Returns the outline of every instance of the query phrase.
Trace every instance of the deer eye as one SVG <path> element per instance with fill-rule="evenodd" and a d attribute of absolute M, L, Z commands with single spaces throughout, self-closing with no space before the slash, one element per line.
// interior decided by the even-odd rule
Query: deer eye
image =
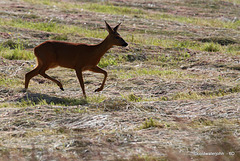
<path fill-rule="evenodd" d="M 120 37 L 118 36 L 114 37 L 117 39 L 120 39 Z"/>

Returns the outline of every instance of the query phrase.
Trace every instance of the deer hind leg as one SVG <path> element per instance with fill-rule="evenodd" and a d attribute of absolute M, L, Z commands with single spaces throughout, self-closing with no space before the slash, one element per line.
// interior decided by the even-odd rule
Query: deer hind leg
<path fill-rule="evenodd" d="M 58 85 L 62 91 L 64 91 L 63 87 L 61 83 L 62 82 L 60 82 L 57 80 L 51 77 L 45 73 L 48 68 L 42 68 L 39 73 L 39 74 L 45 78 L 46 78 L 52 81 Z"/>
<path fill-rule="evenodd" d="M 97 66 L 93 68 L 89 71 L 91 71 L 96 73 L 100 73 L 104 74 L 104 78 L 102 83 L 100 87 L 95 90 L 95 92 L 98 92 L 103 90 L 104 86 L 107 76 L 107 72 L 106 71 L 102 69 Z"/>
<path fill-rule="evenodd" d="M 36 68 L 29 72 L 25 75 L 25 89 L 27 89 L 29 84 L 30 79 L 39 74 L 39 72 L 41 68 L 41 67 L 39 64 Z"/>

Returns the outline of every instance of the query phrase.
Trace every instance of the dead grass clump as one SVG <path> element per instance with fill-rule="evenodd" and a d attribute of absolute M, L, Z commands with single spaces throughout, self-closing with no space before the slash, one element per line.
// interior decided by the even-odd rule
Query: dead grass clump
<path fill-rule="evenodd" d="M 199 117 L 201 118 L 197 118 L 193 120 L 189 123 L 189 126 L 193 127 L 208 126 L 214 126 L 215 124 L 213 121 L 203 117 Z"/>
<path fill-rule="evenodd" d="M 73 149 L 72 150 L 75 148 L 78 148 L 90 146 L 90 145 L 93 143 L 87 140 L 81 139 L 76 138 L 78 139 L 76 139 L 72 140 L 67 143 L 66 143 L 65 147 L 69 148 L 71 148 L 67 150 Z"/>
<path fill-rule="evenodd" d="M 129 109 L 131 105 L 130 104 L 126 99 L 118 98 L 110 98 L 105 100 L 99 104 L 99 107 L 104 109 L 104 111 L 114 111 L 125 110 Z"/>

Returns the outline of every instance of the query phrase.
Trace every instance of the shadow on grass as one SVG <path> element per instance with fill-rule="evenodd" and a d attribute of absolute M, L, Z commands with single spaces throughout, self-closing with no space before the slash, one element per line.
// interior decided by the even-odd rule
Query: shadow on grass
<path fill-rule="evenodd" d="M 35 93 L 27 92 L 24 96 L 13 101 L 16 102 L 21 106 L 28 105 L 57 105 L 66 106 L 83 105 L 88 104 L 88 102 L 87 100 L 82 98 L 78 99 L 70 98 L 61 98 L 53 96 L 50 96 L 45 94 Z"/>

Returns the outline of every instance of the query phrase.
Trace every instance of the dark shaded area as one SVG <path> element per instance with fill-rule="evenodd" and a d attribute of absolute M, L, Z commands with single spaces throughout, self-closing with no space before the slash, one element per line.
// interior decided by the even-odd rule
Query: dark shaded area
<path fill-rule="evenodd" d="M 199 38 L 198 41 L 200 41 L 204 43 L 207 42 L 212 42 L 217 43 L 224 46 L 231 44 L 235 44 L 239 43 L 235 40 L 231 38 L 221 37 L 210 37 L 208 38 Z"/>
<path fill-rule="evenodd" d="M 144 54 L 140 54 L 132 53 L 134 54 L 129 54 L 126 56 L 126 60 L 130 62 L 136 61 L 137 60 L 142 61 L 146 61 L 147 60 L 147 56 Z"/>
<path fill-rule="evenodd" d="M 46 102 L 48 104 L 55 104 L 53 105 L 60 104 L 66 106 L 83 105 L 88 103 L 86 99 L 82 99 L 64 98 L 60 98 L 52 96 L 47 95 L 45 94 L 35 93 L 27 92 L 27 94 L 22 97 L 12 101 L 22 103 L 24 102 L 28 104 L 33 105 L 40 104 Z"/>

